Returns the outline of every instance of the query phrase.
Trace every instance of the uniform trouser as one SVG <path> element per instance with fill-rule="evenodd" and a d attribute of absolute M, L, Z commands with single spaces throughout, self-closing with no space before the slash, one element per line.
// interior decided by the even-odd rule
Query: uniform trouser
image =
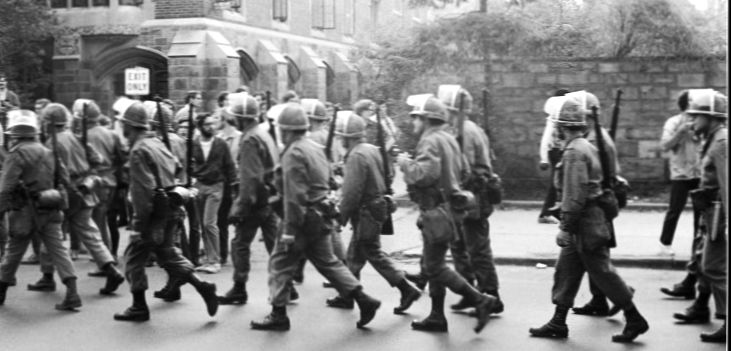
<path fill-rule="evenodd" d="M 41 240 L 48 253 L 50 262 L 55 266 L 62 280 L 75 277 L 75 273 L 68 250 L 63 244 L 63 234 L 61 230 L 64 214 L 60 211 L 36 211 L 35 216 L 30 207 L 26 206 L 24 209 L 8 216 L 8 220 L 14 220 L 15 216 L 20 216 L 19 220 L 26 219 L 28 222 L 22 230 L 10 230 L 9 235 L 9 241 L 7 251 L 0 265 L 0 282 L 13 282 L 19 265 L 32 237 L 36 234 Z M 10 225 L 11 228 L 16 227 L 15 223 Z"/>
<path fill-rule="evenodd" d="M 77 233 L 81 241 L 89 251 L 96 264 L 100 268 L 109 263 L 115 261 L 109 250 L 102 241 L 99 231 L 91 217 L 93 208 L 81 208 L 79 209 L 72 209 L 66 212 L 66 221 L 68 224 L 69 231 Z M 46 273 L 53 273 L 54 269 L 46 248 L 42 247 L 40 256 L 41 272 Z"/>
<path fill-rule="evenodd" d="M 131 236 L 128 246 L 125 251 L 125 275 L 130 285 L 131 292 L 140 292 L 148 289 L 148 283 L 145 268 L 151 254 L 154 252 L 158 265 L 167 272 L 171 280 L 177 278 L 184 281 L 188 281 L 194 270 L 193 264 L 182 255 L 181 251 L 172 244 L 172 237 L 177 226 L 177 220 L 173 219 L 169 219 L 166 224 L 164 238 L 161 243 L 157 244 L 147 241 L 142 240 L 138 235 Z"/>
<path fill-rule="evenodd" d="M 271 255 L 277 235 L 280 219 L 270 208 L 265 208 L 258 211 L 256 215 L 249 216 L 241 220 L 241 223 L 236 225 L 236 232 L 231 244 L 231 256 L 234 267 L 233 277 L 233 281 L 239 283 L 246 283 L 250 272 L 251 246 L 257 232 L 261 227 L 262 235 L 267 252 Z"/>
<path fill-rule="evenodd" d="M 194 264 L 198 264 L 201 237 L 200 228 L 201 228 L 197 200 L 186 201 L 184 205 L 188 221 L 188 230 L 189 256 L 185 256 Z"/>
<path fill-rule="evenodd" d="M 118 225 L 119 227 L 119 219 L 123 216 L 126 211 L 126 188 L 116 187 L 111 197 L 107 211 L 107 216 L 106 220 L 110 235 L 110 250 L 113 256 L 116 257 L 118 252 L 120 236 Z"/>
<path fill-rule="evenodd" d="M 552 299 L 554 304 L 565 307 L 573 307 L 575 297 L 580 287 L 584 272 L 588 273 L 589 277 L 597 286 L 614 304 L 623 309 L 629 307 L 632 303 L 632 294 L 626 284 L 618 274 L 612 264 L 609 257 L 609 248 L 604 247 L 591 251 L 579 251 L 576 245 L 576 241 L 574 237 L 566 247 L 561 248 L 557 262 L 552 293 Z"/>
<path fill-rule="evenodd" d="M 361 271 L 367 262 L 371 264 L 376 271 L 392 286 L 396 286 L 399 283 L 404 280 L 405 273 L 401 270 L 397 269 L 393 261 L 381 248 L 380 237 L 381 228 L 384 223 L 376 221 L 367 211 L 361 211 L 359 215 L 351 220 L 354 230 L 348 249 L 347 256 L 347 265 L 351 272 L 359 279 Z"/>
<path fill-rule="evenodd" d="M 462 225 L 457 227 L 459 238 L 451 242 L 450 247 L 456 271 L 469 281 L 476 279 L 480 291 L 494 293 L 498 291 L 499 285 L 490 242 L 489 227 L 488 219 L 486 218 L 472 219 L 468 218 L 463 221 Z"/>
<path fill-rule="evenodd" d="M 222 264 L 227 261 L 229 252 L 229 230 L 228 216 L 232 203 L 232 189 L 231 184 L 225 183 L 223 189 L 222 198 L 218 212 L 217 224 L 219 231 L 219 241 L 221 262 Z"/>
<path fill-rule="evenodd" d="M 111 239 L 107 221 L 106 218 L 114 190 L 114 187 L 103 187 L 101 186 L 95 190 L 98 198 L 99 198 L 99 203 L 94 207 L 91 215 L 100 233 L 101 238 L 106 247 L 111 251 Z"/>
<path fill-rule="evenodd" d="M 217 219 L 218 217 L 218 211 L 222 200 L 223 192 L 223 181 L 212 185 L 198 184 L 195 186 L 199 189 L 198 202 L 199 217 L 202 221 L 202 234 L 206 256 L 204 263 L 213 264 L 217 264 L 221 262 L 220 249 L 220 239 Z"/>
<path fill-rule="evenodd" d="M 716 313 L 726 316 L 727 269 L 727 245 L 725 219 L 725 215 L 721 213 L 719 228 L 715 240 L 711 240 L 710 230 L 712 222 L 713 208 L 703 212 L 702 217 L 705 228 L 703 238 L 703 249 L 699 267 L 700 278 L 699 291 L 703 285 L 709 288 L 713 296 L 716 307 Z"/>
<path fill-rule="evenodd" d="M 690 191 L 698 188 L 700 179 L 687 179 L 685 180 L 672 180 L 670 194 L 669 207 L 665 217 L 661 234 L 660 241 L 663 245 L 671 245 L 673 241 L 678 221 L 687 201 Z M 699 213 L 694 208 L 693 215 L 693 233 L 697 232 L 698 228 Z"/>
<path fill-rule="evenodd" d="M 428 280 L 430 297 L 438 297 L 446 295 L 446 287 L 456 293 L 463 291 L 464 287 L 470 284 L 459 274 L 446 265 L 446 254 L 449 247 L 449 242 L 430 242 L 425 241 L 423 246 L 422 257 L 422 270 Z"/>
<path fill-rule="evenodd" d="M 324 277 L 332 284 L 341 296 L 350 296 L 356 289 L 360 288 L 360 283 L 345 265 L 334 255 L 330 235 L 325 235 L 315 238 L 298 239 L 298 243 L 294 245 L 283 245 L 277 239 L 269 263 L 269 277 L 270 303 L 274 306 L 281 307 L 288 303 L 294 275 L 298 267 L 299 262 L 302 257 L 307 258 Z"/>
<path fill-rule="evenodd" d="M 4 216 L 0 216 L 0 259 L 3 257 L 7 246 L 8 241 L 8 237 L 6 225 L 7 221 L 5 220 L 5 216 L 3 215 Z"/>
<path fill-rule="evenodd" d="M 338 224 L 336 230 L 332 232 L 331 237 L 331 241 L 333 248 L 333 252 L 335 256 L 343 262 L 347 263 L 347 250 L 344 241 L 342 237 L 341 229 Z M 301 275 L 303 274 L 304 270 L 307 260 L 306 258 L 302 258 L 298 265 L 298 274 Z"/>

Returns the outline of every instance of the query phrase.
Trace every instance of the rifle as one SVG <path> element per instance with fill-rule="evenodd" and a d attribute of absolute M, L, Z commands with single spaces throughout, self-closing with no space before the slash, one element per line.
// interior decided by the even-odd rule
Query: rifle
<path fill-rule="evenodd" d="M 186 174 L 187 178 L 186 187 L 190 188 L 192 186 L 193 158 L 193 137 L 194 133 L 193 120 L 193 115 L 194 107 L 191 101 L 188 107 L 189 107 L 188 116 L 188 126 L 186 144 Z"/>
<path fill-rule="evenodd" d="M 156 103 L 157 113 L 156 113 L 159 125 L 159 131 L 161 134 L 163 142 L 168 150 L 171 150 L 170 142 L 168 134 L 167 126 L 164 119 L 162 112 L 161 107 L 162 98 L 158 95 L 159 96 L 155 96 L 154 100 Z"/>
<path fill-rule="evenodd" d="M 273 139 L 276 146 L 277 142 L 276 132 L 273 119 L 269 119 L 265 112 L 264 116 L 268 121 L 270 128 L 269 127 L 269 132 Z M 268 112 L 271 108 L 272 106 L 271 99 L 271 92 L 267 90 L 266 93 L 266 107 Z"/>
<path fill-rule="evenodd" d="M 60 178 L 61 178 L 59 157 L 58 153 L 57 136 L 57 132 L 55 126 L 49 123 L 50 130 L 51 136 L 52 149 L 54 160 L 54 189 L 58 189 L 60 185 Z"/>
<path fill-rule="evenodd" d="M 384 179 L 386 187 L 386 200 L 388 208 L 387 213 L 387 217 L 382 227 L 381 234 L 386 235 L 393 235 L 394 233 L 393 222 L 391 214 L 391 207 L 390 198 L 393 194 L 393 190 L 391 185 L 390 168 L 388 151 L 386 148 L 385 138 L 380 110 L 380 105 L 377 105 L 376 109 L 377 137 L 383 163 Z"/>
<path fill-rule="evenodd" d="M 488 138 L 490 138 L 489 131 L 489 127 L 488 108 L 487 110 L 488 104 L 488 100 L 489 92 L 487 89 L 483 89 L 482 92 L 482 96 L 483 120 L 484 126 L 486 133 L 488 136 Z"/>
<path fill-rule="evenodd" d="M 339 105 L 336 104 L 334 107 L 334 111 L 332 120 L 329 127 L 328 134 L 325 147 L 325 153 L 327 158 L 330 163 L 334 162 L 332 154 L 332 146 L 334 139 L 335 131 L 336 127 L 337 115 L 339 111 Z"/>
<path fill-rule="evenodd" d="M 620 109 L 621 96 L 623 92 L 621 89 L 618 89 L 616 93 L 612 116 L 609 134 L 612 140 L 616 140 L 616 134 Z"/>
<path fill-rule="evenodd" d="M 616 247 L 616 239 L 612 219 L 616 217 L 618 213 L 618 207 L 617 200 L 613 192 L 614 184 L 614 178 L 611 173 L 610 159 L 605 147 L 604 138 L 598 114 L 598 107 L 592 106 L 592 117 L 594 120 L 594 128 L 601 167 L 602 169 L 602 181 L 601 183 L 602 193 L 597 200 L 597 202 L 604 212 L 609 224 L 610 234 L 609 247 Z"/>
<path fill-rule="evenodd" d="M 461 151 L 464 151 L 464 123 L 465 119 L 464 108 L 464 94 L 460 91 L 458 92 L 459 96 L 458 111 L 459 114 L 457 122 L 457 140 Z"/>
<path fill-rule="evenodd" d="M 86 158 L 87 162 L 89 162 L 89 153 L 88 142 L 87 123 L 87 119 L 88 103 L 84 103 L 82 108 L 81 125 L 82 123 L 81 129 L 82 127 L 81 136 L 81 141 L 83 145 Z"/>

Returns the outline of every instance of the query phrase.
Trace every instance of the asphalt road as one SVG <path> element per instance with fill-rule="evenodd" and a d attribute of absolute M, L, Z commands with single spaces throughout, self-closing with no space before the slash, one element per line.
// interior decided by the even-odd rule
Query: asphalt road
<path fill-rule="evenodd" d="M 208 317 L 203 302 L 189 285 L 183 288 L 183 300 L 169 304 L 147 296 L 153 317 L 149 322 L 137 324 L 112 321 L 112 315 L 128 306 L 131 300 L 126 283 L 117 296 L 103 297 L 96 294 L 105 280 L 84 275 L 94 267 L 86 258 L 76 262 L 80 277 L 79 285 L 84 305 L 78 313 L 56 312 L 52 306 L 62 298 L 62 292 L 47 293 L 27 292 L 24 285 L 36 280 L 39 275 L 37 266 L 20 266 L 18 286 L 10 290 L 5 306 L 0 307 L 0 350 L 156 350 L 298 350 L 548 350 L 722 350 L 724 346 L 704 344 L 699 341 L 698 333 L 715 330 L 721 325 L 718 321 L 702 326 L 682 326 L 674 324 L 671 315 L 685 308 L 690 302 L 663 299 L 658 290 L 660 286 L 670 285 L 682 277 L 683 272 L 645 269 L 619 269 L 628 282 L 637 289 L 636 304 L 652 325 L 650 331 L 629 346 L 610 343 L 611 334 L 622 331 L 623 318 L 596 318 L 569 315 L 570 339 L 560 341 L 530 338 L 526 329 L 545 323 L 550 317 L 553 309 L 550 299 L 553 269 L 513 266 L 499 266 L 501 293 L 506 304 L 506 313 L 493 319 L 480 335 L 472 331 L 475 319 L 448 312 L 450 333 L 434 334 L 412 331 L 409 325 L 412 319 L 427 316 L 429 309 L 429 299 L 425 296 L 410 309 L 411 315 L 399 316 L 391 314 L 392 307 L 397 306 L 399 295 L 368 266 L 362 275 L 367 292 L 381 299 L 384 304 L 368 330 L 356 330 L 357 311 L 344 311 L 324 307 L 324 299 L 334 296 L 334 290 L 322 288 L 323 278 L 308 264 L 304 285 L 297 286 L 302 298 L 288 309 L 293 329 L 288 332 L 265 332 L 249 330 L 249 322 L 267 315 L 266 258 L 262 243 L 255 241 L 256 249 L 252 276 L 249 284 L 250 300 L 246 306 L 222 306 L 215 317 Z M 229 289 L 231 268 L 229 264 L 221 273 L 203 277 L 217 283 L 219 290 Z M 154 290 L 163 285 L 165 277 L 161 268 L 150 268 L 150 284 Z M 584 286 L 575 304 L 582 304 L 589 298 L 588 287 Z M 448 294 L 447 304 L 457 302 L 457 295 Z M 416 271 L 416 265 L 404 263 L 405 269 Z"/>

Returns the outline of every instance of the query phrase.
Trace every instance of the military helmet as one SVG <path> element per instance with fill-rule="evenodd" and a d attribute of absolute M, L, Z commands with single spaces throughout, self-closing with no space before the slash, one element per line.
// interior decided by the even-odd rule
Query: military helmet
<path fill-rule="evenodd" d="M 129 106 L 125 111 L 123 115 L 119 120 L 120 122 L 131 126 L 136 128 L 149 129 L 149 117 L 144 105 L 140 102 L 136 101 Z"/>
<path fill-rule="evenodd" d="M 587 114 L 586 106 L 586 102 L 581 99 L 580 96 L 567 94 L 558 112 L 551 120 L 561 126 L 587 126 L 586 116 Z"/>
<path fill-rule="evenodd" d="M 65 106 L 59 103 L 50 103 L 42 110 L 43 118 L 46 122 L 58 126 L 64 126 L 68 124 L 70 112 Z"/>
<path fill-rule="evenodd" d="M 153 127 L 159 127 L 159 118 L 157 115 L 157 102 L 153 101 L 148 100 L 148 101 L 143 102 L 144 109 L 149 119 L 149 124 Z M 163 120 L 167 128 L 170 129 L 172 125 L 172 118 L 173 114 L 168 105 L 161 102 L 160 107 L 162 114 Z"/>
<path fill-rule="evenodd" d="M 448 121 L 446 106 L 437 98 L 433 96 L 426 96 L 423 100 L 411 105 L 415 108 L 408 114 L 413 117 L 417 116 L 421 116 L 430 119 L 440 120 L 446 122 Z"/>
<path fill-rule="evenodd" d="M 366 123 L 363 118 L 354 113 L 346 114 L 344 118 L 338 120 L 339 122 L 336 127 L 335 134 L 342 137 L 347 138 L 359 138 L 365 136 Z"/>
<path fill-rule="evenodd" d="M 228 94 L 229 106 L 223 109 L 223 113 L 228 116 L 239 118 L 257 119 L 259 115 L 259 105 L 255 98 L 245 92 L 235 93 Z"/>
<path fill-rule="evenodd" d="M 581 103 L 585 110 L 587 114 L 591 113 L 593 107 L 597 107 L 597 113 L 599 113 L 601 108 L 599 100 L 594 94 L 584 90 L 579 91 L 571 92 L 565 95 L 568 97 L 575 96 Z"/>
<path fill-rule="evenodd" d="M 694 89 L 689 92 L 689 107 L 685 112 L 689 114 L 700 114 L 718 118 L 727 118 L 727 97 L 721 93 L 712 89 Z"/>
<path fill-rule="evenodd" d="M 439 85 L 437 96 L 444 104 L 448 110 L 457 111 L 461 108 L 463 112 L 468 113 L 472 110 L 473 99 L 470 93 L 459 85 Z"/>
<path fill-rule="evenodd" d="M 375 102 L 369 99 L 364 99 L 357 101 L 353 106 L 353 112 L 361 117 L 363 112 L 367 110 L 374 109 L 375 107 Z"/>
<path fill-rule="evenodd" d="M 39 132 L 39 128 L 38 117 L 33 111 L 27 110 L 11 110 L 7 112 L 7 129 L 9 129 L 4 133 L 11 137 L 35 137 Z"/>
<path fill-rule="evenodd" d="M 315 121 L 325 121 L 329 120 L 327 115 L 327 111 L 325 105 L 320 101 L 316 99 L 301 99 L 300 103 L 304 109 L 308 118 Z"/>
<path fill-rule="evenodd" d="M 82 118 L 83 113 L 84 115 L 83 107 L 85 103 L 87 106 L 86 115 L 84 116 L 87 120 L 91 120 L 95 121 L 99 119 L 101 112 L 99 107 L 93 100 L 87 99 L 76 99 L 72 106 L 72 111 L 75 118 Z"/>
<path fill-rule="evenodd" d="M 304 109 L 299 103 L 291 103 L 286 103 L 286 104 L 276 120 L 276 124 L 280 130 L 295 131 L 306 131 L 310 125 Z"/>

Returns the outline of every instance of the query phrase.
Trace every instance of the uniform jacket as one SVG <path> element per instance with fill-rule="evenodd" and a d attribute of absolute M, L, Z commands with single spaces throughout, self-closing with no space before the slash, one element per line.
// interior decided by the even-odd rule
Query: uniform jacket
<path fill-rule="evenodd" d="M 99 153 L 101 161 L 97 168 L 97 173 L 103 180 L 105 186 L 112 187 L 116 187 L 117 183 L 117 177 L 122 167 L 126 161 L 126 153 L 119 137 L 111 130 L 100 125 L 96 125 L 88 129 L 87 134 L 87 139 L 93 149 Z"/>
<path fill-rule="evenodd" d="M 463 153 L 473 172 L 480 172 L 488 175 L 492 175 L 492 169 L 490 147 L 489 139 L 482 128 L 472 121 L 466 119 L 464 122 Z M 458 131 L 454 130 L 455 134 Z"/>
<path fill-rule="evenodd" d="M 723 213 L 726 213 L 728 206 L 728 199 L 727 148 L 727 144 L 728 132 L 726 127 L 720 127 L 711 132 L 707 142 L 709 143 L 705 152 L 701 157 L 701 177 L 700 188 L 716 189 L 720 190 Z"/>
<path fill-rule="evenodd" d="M 41 143 L 33 141 L 23 141 L 11 148 L 3 165 L 3 172 L 0 178 L 0 212 L 4 212 L 9 210 L 16 205 L 26 205 L 17 201 L 17 188 L 20 182 L 24 184 L 30 194 L 36 193 L 53 188 L 54 184 L 55 165 L 54 164 L 53 152 L 42 145 Z M 68 183 L 68 173 L 62 163 L 58 163 L 60 167 L 59 171 L 61 184 Z"/>
<path fill-rule="evenodd" d="M 385 194 L 386 189 L 384 178 L 383 164 L 379 148 L 366 142 L 361 142 L 353 147 L 347 154 L 345 160 L 344 179 L 339 207 L 341 218 L 346 221 L 356 216 L 362 207 L 381 197 Z"/>
<path fill-rule="evenodd" d="M 56 133 L 57 149 L 57 153 L 60 160 L 66 167 L 72 183 L 90 174 L 92 170 L 100 166 L 102 162 L 100 154 L 90 145 L 86 145 L 86 150 L 79 139 L 69 130 L 66 130 Z M 46 145 L 49 149 L 53 148 L 53 138 L 48 138 Z M 89 156 L 88 161 L 86 155 L 87 151 Z"/>
<path fill-rule="evenodd" d="M 304 216 L 306 212 L 306 207 L 310 204 L 316 203 L 325 199 L 329 190 L 330 167 L 322 148 L 308 138 L 302 137 L 292 142 L 286 148 L 281 159 L 283 183 L 283 198 L 284 216 L 283 227 L 284 233 L 291 235 L 299 235 L 303 232 Z"/>
<path fill-rule="evenodd" d="M 329 133 L 329 128 L 323 128 L 316 131 L 308 133 L 308 137 L 324 150 L 326 146 Z M 331 147 L 331 154 L 333 163 L 338 163 L 342 160 L 346 152 L 336 138 L 334 138 L 333 143 Z"/>
<path fill-rule="evenodd" d="M 238 158 L 239 193 L 232 204 L 231 214 L 240 217 L 245 217 L 250 215 L 254 205 L 266 203 L 268 196 L 266 184 L 272 180 L 274 170 L 279 164 L 279 153 L 276 144 L 265 126 L 260 124 L 254 124 L 243 131 L 240 140 Z M 260 198 L 266 195 L 267 198 Z"/>
<path fill-rule="evenodd" d="M 561 211 L 571 213 L 581 213 L 586 206 L 589 200 L 600 195 L 601 191 L 602 172 L 599 158 L 598 151 L 587 139 L 579 137 L 574 139 L 567 141 L 560 167 L 561 171 L 556 173 L 556 187 L 562 191 L 562 198 Z"/>
<path fill-rule="evenodd" d="M 129 159 L 130 171 L 130 185 L 129 192 L 133 209 L 133 217 L 132 226 L 135 231 L 140 232 L 144 230 L 143 226 L 153 214 L 153 192 L 158 186 L 166 188 L 173 186 L 175 182 L 176 158 L 156 136 L 155 132 L 148 132 L 132 146 Z M 160 185 L 156 180 L 155 173 L 159 176 Z"/>
<path fill-rule="evenodd" d="M 669 157 L 670 175 L 671 180 L 696 179 L 700 177 L 699 151 L 699 141 L 690 133 L 680 133 L 679 129 L 690 120 L 687 114 L 681 113 L 670 118 L 665 122 L 661 139 L 662 150 L 670 153 Z"/>
<path fill-rule="evenodd" d="M 204 156 L 199 137 L 195 139 L 193 145 L 193 175 L 199 183 L 210 185 L 222 182 L 235 182 L 236 178 L 235 169 L 228 146 L 223 139 L 214 136 L 212 140 L 212 145 L 207 159 L 204 160 Z"/>
<path fill-rule="evenodd" d="M 170 142 L 171 150 L 173 154 L 178 162 L 179 167 L 176 172 L 176 180 L 181 184 L 185 184 L 187 181 L 187 144 L 185 139 L 174 133 L 168 133 L 168 137 Z"/>
<path fill-rule="evenodd" d="M 461 179 L 465 166 L 462 161 L 459 147 L 456 140 L 447 130 L 447 125 L 436 127 L 428 127 L 423 133 L 416 147 L 416 153 L 413 159 L 402 165 L 402 170 L 406 184 L 413 187 L 416 194 L 417 202 L 420 207 L 432 207 L 428 202 L 433 198 L 433 194 L 427 194 L 436 190 L 438 195 L 442 195 L 442 201 L 448 200 L 449 196 L 460 190 Z"/>
<path fill-rule="evenodd" d="M 608 132 L 605 128 L 601 128 L 604 144 L 605 149 L 609 157 L 610 170 L 610 175 L 613 177 L 619 174 L 621 170 L 618 159 L 617 154 L 616 146 L 614 142 Z M 587 133 L 586 138 L 592 145 L 596 147 L 598 153 L 598 146 L 595 135 L 594 129 L 593 128 Z"/>

